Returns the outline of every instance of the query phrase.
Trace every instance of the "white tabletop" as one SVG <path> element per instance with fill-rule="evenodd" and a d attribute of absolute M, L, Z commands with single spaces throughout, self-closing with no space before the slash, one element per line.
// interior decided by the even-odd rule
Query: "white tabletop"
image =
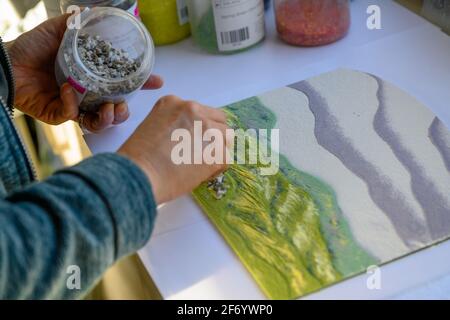
<path fill-rule="evenodd" d="M 352 3 L 353 24 L 349 36 L 336 44 L 318 48 L 297 48 L 286 45 L 276 38 L 273 14 L 267 16 L 268 39 L 261 45 L 241 54 L 229 56 L 210 55 L 195 47 L 190 38 L 178 44 L 157 49 L 155 73 L 162 75 L 165 80 L 165 87 L 159 91 L 138 93 L 130 102 L 132 117 L 126 124 L 109 129 L 98 135 L 87 135 L 86 140 L 93 153 L 117 150 L 148 113 L 158 98 L 166 94 L 172 94 L 218 107 L 328 71 L 341 67 L 357 69 L 375 74 L 404 89 L 428 106 L 450 127 L 450 38 L 434 26 L 391 1 L 381 0 L 359 0 Z M 239 260 L 191 198 L 186 196 L 160 207 L 154 232 L 149 243 L 140 252 L 140 257 L 164 298 L 171 299 L 264 299 L 263 294 Z M 381 268 L 381 290 L 368 290 L 366 284 L 368 275 L 361 275 L 321 291 L 307 298 L 450 298 L 450 259 L 450 240 L 386 265 Z M 367 8 L 371 4 L 378 4 L 382 10 L 382 29 L 372 31 L 366 28 Z"/>

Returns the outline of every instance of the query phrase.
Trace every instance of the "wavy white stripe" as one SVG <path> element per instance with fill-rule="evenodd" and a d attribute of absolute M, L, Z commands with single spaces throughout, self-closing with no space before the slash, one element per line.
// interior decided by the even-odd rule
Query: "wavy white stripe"
<path fill-rule="evenodd" d="M 294 166 L 321 179 L 332 187 L 336 192 L 339 205 L 349 224 L 356 241 L 365 249 L 374 256 L 383 261 L 390 260 L 409 252 L 409 250 L 398 235 L 390 220 L 373 202 L 369 195 L 366 184 L 343 165 L 341 161 L 325 149 L 318 143 L 314 133 L 315 119 L 308 105 L 308 99 L 304 94 L 297 90 L 288 87 L 260 96 L 261 102 L 276 114 L 278 121 L 275 127 L 280 128 L 280 152 L 285 155 Z M 293 133 L 299 134 L 293 137 Z"/>
<path fill-rule="evenodd" d="M 349 70 L 341 70 L 330 73 L 312 79 L 307 82 L 326 100 L 332 115 L 335 117 L 344 135 L 361 154 L 383 174 L 383 178 L 389 182 L 411 209 L 409 214 L 426 226 L 426 217 L 411 189 L 409 173 L 406 169 L 398 160 L 390 148 L 373 129 L 373 120 L 379 106 L 377 96 L 378 85 L 375 79 L 366 74 Z M 423 243 L 416 243 L 418 247 Z"/>
<path fill-rule="evenodd" d="M 393 85 L 378 79 L 380 108 L 374 124 L 377 132 L 390 146 L 395 153 L 398 159 L 408 170 L 410 174 L 413 193 L 425 212 L 429 228 L 433 239 L 439 240 L 450 234 L 450 173 L 448 172 L 440 152 L 430 140 L 429 129 L 435 118 L 434 114 L 415 99 Z"/>

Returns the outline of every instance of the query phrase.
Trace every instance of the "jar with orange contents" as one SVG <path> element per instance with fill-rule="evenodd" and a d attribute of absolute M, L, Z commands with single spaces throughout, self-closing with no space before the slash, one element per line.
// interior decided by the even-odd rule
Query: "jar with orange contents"
<path fill-rule="evenodd" d="M 290 44 L 300 46 L 318 46 L 328 44 L 336 41 L 344 37 L 348 32 L 351 23 L 350 8 L 350 0 L 275 0 L 275 9 L 277 29 L 279 35 L 281 39 Z"/>

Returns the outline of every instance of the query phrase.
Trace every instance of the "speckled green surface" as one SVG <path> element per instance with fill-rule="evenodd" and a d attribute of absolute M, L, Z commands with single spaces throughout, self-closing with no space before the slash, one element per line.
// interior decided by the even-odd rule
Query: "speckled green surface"
<path fill-rule="evenodd" d="M 365 270 L 366 267 L 377 262 L 356 243 L 339 208 L 334 191 L 325 182 L 295 168 L 281 154 L 280 159 L 280 171 L 274 176 L 261 176 L 258 169 L 259 165 L 232 165 L 225 174 L 226 180 L 230 188 L 224 198 L 217 200 L 212 192 L 203 184 L 194 193 L 195 199 L 219 230 L 257 282 L 266 296 L 272 299 L 293 299 L 315 291 Z M 226 107 L 230 123 L 233 127 L 247 129 L 273 128 L 276 122 L 275 115 L 256 98 L 251 98 Z"/>

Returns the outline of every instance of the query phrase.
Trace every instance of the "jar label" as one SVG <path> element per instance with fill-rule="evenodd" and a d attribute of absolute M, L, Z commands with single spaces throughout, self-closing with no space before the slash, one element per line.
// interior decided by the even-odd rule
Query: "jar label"
<path fill-rule="evenodd" d="M 259 42 L 263 38 L 265 33 L 264 14 L 264 2 L 261 0 L 212 0 L 217 40 L 219 51 L 232 51 L 242 49 L 253 45 Z"/>
<path fill-rule="evenodd" d="M 178 0 L 176 1 L 178 14 L 179 25 L 181 26 L 189 22 L 188 8 L 187 4 L 187 0 Z"/>
<path fill-rule="evenodd" d="M 67 79 L 67 81 L 76 91 L 82 95 L 84 95 L 86 92 L 86 88 L 85 88 L 81 85 L 75 80 L 71 77 L 69 76 Z"/>
<path fill-rule="evenodd" d="M 135 17 L 139 17 L 139 11 L 138 2 L 136 1 L 127 11 L 135 16 Z"/>

